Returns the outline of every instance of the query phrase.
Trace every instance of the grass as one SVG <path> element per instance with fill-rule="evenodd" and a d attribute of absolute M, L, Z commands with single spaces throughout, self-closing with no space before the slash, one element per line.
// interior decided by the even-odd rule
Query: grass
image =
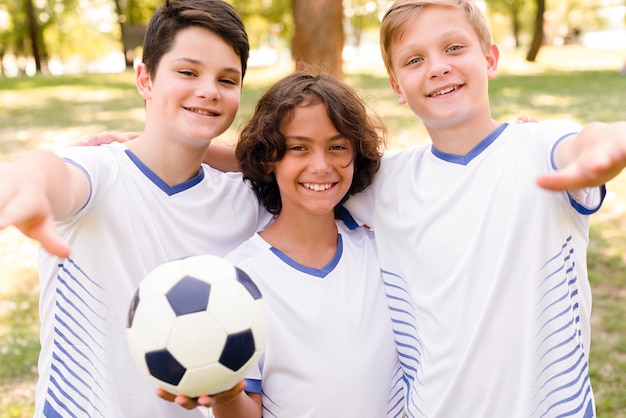
<path fill-rule="evenodd" d="M 0 159 L 13 159 L 34 148 L 56 148 L 73 143 L 85 135 L 105 130 L 138 131 L 143 125 L 143 104 L 135 89 L 133 73 L 8 79 L 0 79 Z M 574 47 L 543 50 L 536 64 L 524 63 L 522 51 L 506 52 L 502 58 L 498 77 L 490 83 L 493 113 L 499 120 L 512 120 L 521 114 L 539 119 L 568 117 L 580 122 L 626 120 L 626 77 L 617 73 L 626 58 L 621 51 L 592 51 Z M 599 417 L 626 418 L 626 319 L 626 172 L 608 184 L 609 193 L 601 211 L 592 217 L 588 265 L 594 296 L 592 324 L 591 378 L 595 391 Z M 36 273 L 36 245 L 12 229 L 0 231 L 0 262 L 3 268 L 0 278 L 0 418 L 19 418 L 32 416 L 38 350 L 38 283 Z M 390 132 L 391 148 L 404 148 L 427 140 L 424 129 L 407 107 L 397 105 L 381 66 L 347 64 L 346 80 L 360 91 L 373 108 L 384 118 Z M 271 82 L 287 72 L 290 68 L 250 69 L 247 75 L 240 111 L 234 126 L 220 140 L 234 142 L 238 126 L 250 115 L 257 99 Z"/>

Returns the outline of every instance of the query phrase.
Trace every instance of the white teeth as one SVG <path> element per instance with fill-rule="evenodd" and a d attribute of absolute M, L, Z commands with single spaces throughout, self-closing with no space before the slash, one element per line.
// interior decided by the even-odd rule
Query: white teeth
<path fill-rule="evenodd" d="M 216 116 L 216 114 L 212 112 L 196 109 L 189 108 L 188 110 L 189 110 L 195 113 L 207 116 Z"/>
<path fill-rule="evenodd" d="M 322 191 L 330 189 L 332 185 L 331 183 L 323 184 L 303 183 L 303 186 L 308 189 L 315 191 Z"/>
<path fill-rule="evenodd" d="M 435 93 L 433 94 L 432 95 L 432 96 L 436 96 L 446 94 L 455 90 L 459 87 L 455 86 L 453 86 Z"/>

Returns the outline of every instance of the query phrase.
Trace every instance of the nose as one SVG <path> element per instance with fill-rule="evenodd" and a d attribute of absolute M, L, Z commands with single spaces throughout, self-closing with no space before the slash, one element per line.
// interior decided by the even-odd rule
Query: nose
<path fill-rule="evenodd" d="M 431 64 L 429 68 L 429 78 L 441 77 L 446 75 L 450 73 L 451 67 L 445 60 L 441 59 L 434 59 L 436 60 L 431 60 Z"/>
<path fill-rule="evenodd" d="M 325 152 L 317 150 L 311 153 L 308 164 L 309 172 L 316 174 L 322 174 L 330 172 L 330 165 L 328 159 L 328 157 Z"/>
<path fill-rule="evenodd" d="M 209 82 L 203 81 L 198 87 L 196 91 L 197 96 L 203 99 L 214 101 L 218 100 L 220 97 L 219 89 L 215 82 Z"/>

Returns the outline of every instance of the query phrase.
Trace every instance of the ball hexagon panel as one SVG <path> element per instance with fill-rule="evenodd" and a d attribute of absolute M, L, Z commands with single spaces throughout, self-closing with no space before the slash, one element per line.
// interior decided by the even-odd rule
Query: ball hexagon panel
<path fill-rule="evenodd" d="M 141 300 L 135 311 L 133 322 L 133 326 L 127 329 L 127 334 L 130 334 L 129 343 L 133 343 L 140 351 L 146 352 L 161 349 L 167 346 L 170 336 L 170 331 L 175 324 L 176 316 L 164 295 L 160 295 Z"/>
<path fill-rule="evenodd" d="M 227 334 L 218 322 L 214 319 L 210 313 L 205 311 L 178 317 L 173 327 L 167 348 L 186 368 L 196 367 L 217 362 L 223 350 L 223 347 L 227 340 Z"/>
<path fill-rule="evenodd" d="M 210 365 L 189 369 L 187 371 L 176 390 L 183 392 L 190 397 L 196 397 L 202 395 L 208 394 L 212 395 L 224 391 L 225 386 L 228 390 L 245 377 L 238 374 L 222 366 L 218 362 Z M 211 376 L 211 379 L 207 379 L 206 376 Z"/>
<path fill-rule="evenodd" d="M 185 273 L 191 276 L 204 280 L 209 283 L 215 283 L 221 281 L 227 281 L 235 278 L 233 268 L 233 264 L 226 260 L 220 257 L 208 255 L 201 255 L 187 258 L 183 260 Z"/>
<path fill-rule="evenodd" d="M 141 299 L 164 294 L 181 278 L 185 276 L 186 272 L 184 268 L 184 260 L 175 260 L 170 262 L 159 265 L 146 275 L 139 286 L 140 297 Z"/>
<path fill-rule="evenodd" d="M 221 281 L 213 285 L 208 310 L 224 328 L 228 334 L 239 332 L 248 329 L 254 318 L 254 300 L 248 291 L 236 281 Z"/>

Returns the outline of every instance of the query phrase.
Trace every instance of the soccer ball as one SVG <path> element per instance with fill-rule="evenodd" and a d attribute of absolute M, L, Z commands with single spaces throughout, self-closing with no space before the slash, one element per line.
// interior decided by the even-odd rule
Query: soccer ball
<path fill-rule="evenodd" d="M 264 350 L 267 327 L 267 308 L 259 290 L 253 282 L 245 273 L 223 258 L 209 255 L 199 255 L 160 264 L 142 280 L 132 300 L 129 310 L 126 329 L 127 339 L 131 354 L 138 366 L 162 388 L 171 393 L 194 397 L 222 392 L 231 388 L 246 376 Z"/>

